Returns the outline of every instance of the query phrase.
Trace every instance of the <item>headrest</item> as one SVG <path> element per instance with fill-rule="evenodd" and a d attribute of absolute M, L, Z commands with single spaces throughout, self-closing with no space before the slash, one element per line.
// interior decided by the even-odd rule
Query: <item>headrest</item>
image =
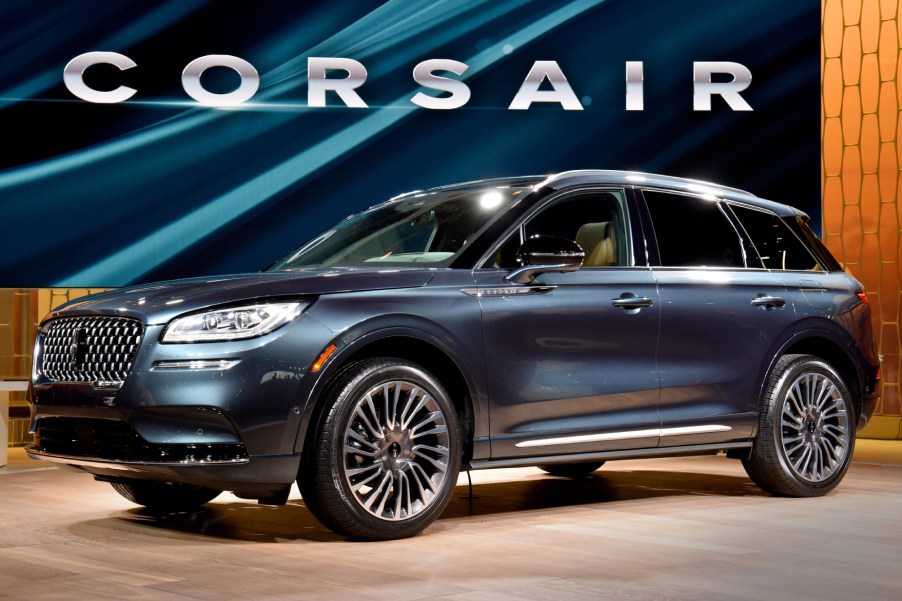
<path fill-rule="evenodd" d="M 575 241 L 585 252 L 584 266 L 590 267 L 605 266 L 612 266 L 617 264 L 616 253 L 616 245 L 614 237 L 614 228 L 611 221 L 588 223 L 581 226 L 577 232 Z"/>

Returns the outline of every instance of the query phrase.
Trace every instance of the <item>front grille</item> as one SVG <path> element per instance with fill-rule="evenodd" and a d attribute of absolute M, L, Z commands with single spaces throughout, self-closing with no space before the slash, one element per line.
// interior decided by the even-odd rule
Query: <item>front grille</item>
<path fill-rule="evenodd" d="M 246 461 L 248 456 L 244 445 L 239 443 L 187 444 L 155 444 L 147 442 L 131 425 L 123 421 L 85 418 L 40 418 L 36 424 L 34 448 L 44 453 L 89 459 L 98 459 L 128 462 L 177 463 L 237 462 Z"/>
<path fill-rule="evenodd" d="M 143 331 L 142 323 L 134 319 L 115 317 L 88 317 L 59 318 L 44 325 L 44 334 L 41 352 L 41 372 L 52 380 L 70 382 L 91 382 L 122 383 L 131 371 L 133 358 L 141 342 Z"/>

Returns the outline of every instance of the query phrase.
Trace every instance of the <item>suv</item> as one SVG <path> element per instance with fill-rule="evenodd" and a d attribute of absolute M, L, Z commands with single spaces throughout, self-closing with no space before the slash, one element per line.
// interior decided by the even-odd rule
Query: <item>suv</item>
<path fill-rule="evenodd" d="M 30 397 L 33 409 L 31 457 L 63 463 L 107 481 L 127 499 L 156 511 L 186 511 L 212 500 L 223 490 L 267 504 L 284 504 L 295 480 L 311 513 L 338 533 L 369 540 L 409 537 L 423 530 L 444 511 L 462 470 L 537 465 L 554 476 L 584 477 L 611 459 L 718 453 L 741 460 L 752 480 L 775 495 L 819 496 L 837 486 L 849 466 L 857 430 L 869 420 L 877 400 L 879 369 L 866 293 L 840 266 L 808 226 L 805 213 L 736 189 L 685 179 L 621 171 L 571 171 L 552 176 L 487 180 L 412 192 L 351 216 L 260 273 L 172 281 L 117 290 L 70 302 L 46 316 L 37 334 Z"/>

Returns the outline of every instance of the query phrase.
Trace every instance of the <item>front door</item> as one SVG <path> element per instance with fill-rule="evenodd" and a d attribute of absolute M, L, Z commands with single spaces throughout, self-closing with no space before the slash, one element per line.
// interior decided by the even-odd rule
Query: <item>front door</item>
<path fill-rule="evenodd" d="M 659 392 L 655 361 L 660 312 L 656 286 L 649 267 L 635 266 L 624 192 L 620 190 L 591 190 L 572 193 L 549 202 L 523 224 L 493 258 L 490 268 L 474 272 L 483 319 L 493 458 L 581 453 L 628 448 L 648 448 L 657 446 L 659 425 L 657 402 Z M 511 285 L 503 278 L 515 265 L 510 258 L 521 241 L 538 234 L 566 237 L 582 245 L 587 260 L 579 271 L 568 273 L 544 273 L 528 286 Z"/>

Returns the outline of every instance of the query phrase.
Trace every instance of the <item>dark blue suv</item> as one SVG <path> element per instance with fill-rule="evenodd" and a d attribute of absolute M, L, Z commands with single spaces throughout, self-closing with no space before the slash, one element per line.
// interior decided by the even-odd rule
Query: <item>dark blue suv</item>
<path fill-rule="evenodd" d="M 840 266 L 806 224 L 806 214 L 739 190 L 695 181 L 632 172 L 574 171 L 556 175 L 480 181 L 408 193 L 348 218 L 260 273 L 167 282 L 128 288 L 77 300 L 48 314 L 37 335 L 31 395 L 35 441 L 28 454 L 89 472 L 138 504 L 159 511 L 190 511 L 225 490 L 268 504 L 284 504 L 295 480 L 309 509 L 329 528 L 360 539 L 390 539 L 415 535 L 441 515 L 462 470 L 535 465 L 556 476 L 583 477 L 612 459 L 723 452 L 742 461 L 753 481 L 772 493 L 791 496 L 820 496 L 836 486 L 848 468 L 857 431 L 872 416 L 877 398 L 879 368 L 865 291 Z"/>

